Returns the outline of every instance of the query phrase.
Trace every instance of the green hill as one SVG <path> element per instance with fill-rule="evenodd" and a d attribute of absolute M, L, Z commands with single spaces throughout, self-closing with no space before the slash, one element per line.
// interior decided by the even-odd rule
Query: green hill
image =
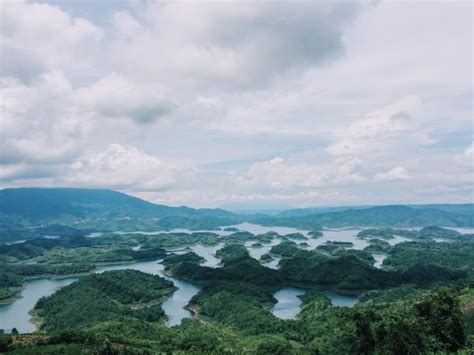
<path fill-rule="evenodd" d="M 443 210 L 435 208 L 424 208 L 420 206 L 415 208 L 404 206 L 379 206 L 370 208 L 356 209 L 350 209 L 342 211 L 325 213 L 320 213 L 303 216 L 279 217 L 262 217 L 254 218 L 253 222 L 264 225 L 273 226 L 285 226 L 311 229 L 323 227 L 341 228 L 344 227 L 373 227 L 377 226 L 410 227 L 429 226 L 433 225 L 449 227 L 474 227 L 474 214 L 453 212 L 450 210 Z"/>
<path fill-rule="evenodd" d="M 225 218 L 234 217 L 232 213 L 218 209 L 195 209 L 183 206 L 179 207 L 172 207 L 156 204 L 116 191 L 101 189 L 55 188 L 18 188 L 0 190 L 0 213 L 8 216 L 12 216 L 34 221 L 45 219 L 55 219 L 67 216 L 80 218 L 101 217 L 164 217 L 214 217 Z"/>

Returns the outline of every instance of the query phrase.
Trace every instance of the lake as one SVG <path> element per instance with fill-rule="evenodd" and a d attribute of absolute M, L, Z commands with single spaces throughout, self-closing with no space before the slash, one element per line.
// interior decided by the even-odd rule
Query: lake
<path fill-rule="evenodd" d="M 14 327 L 21 332 L 31 332 L 35 330 L 35 326 L 30 321 L 31 317 L 28 312 L 33 309 L 35 304 L 41 297 L 50 295 L 60 288 L 70 284 L 78 279 L 77 277 L 71 277 L 62 279 L 35 279 L 27 281 L 26 287 L 21 293 L 21 298 L 11 304 L 5 305 L 0 305 L 0 328 L 8 332 Z M 164 266 L 156 260 L 125 264 L 121 264 L 102 266 L 98 266 L 94 272 L 100 273 L 105 271 L 127 269 L 132 269 L 161 276 L 172 281 L 178 289 L 161 305 L 168 317 L 167 326 L 172 326 L 180 324 L 181 320 L 191 316 L 190 312 L 184 308 L 192 297 L 199 292 L 200 288 L 192 284 L 163 274 Z"/>
<path fill-rule="evenodd" d="M 304 295 L 307 290 L 293 287 L 285 287 L 275 292 L 273 295 L 277 302 L 272 309 L 272 313 L 277 317 L 281 319 L 295 319 L 300 311 L 300 306 L 302 302 L 300 296 Z M 352 307 L 357 303 L 358 297 L 339 294 L 329 290 L 324 290 L 323 292 L 329 299 L 334 306 L 345 307 Z"/>
<path fill-rule="evenodd" d="M 305 294 L 306 290 L 301 289 L 292 287 L 285 287 L 275 292 L 273 295 L 277 302 L 272 309 L 272 313 L 277 317 L 283 319 L 294 319 L 300 311 L 300 306 L 302 302 L 299 296 Z"/>
<path fill-rule="evenodd" d="M 11 330 L 14 326 L 21 332 L 32 332 L 35 328 L 33 324 L 29 322 L 30 316 L 27 312 L 31 311 L 39 298 L 50 295 L 58 289 L 75 281 L 78 277 L 71 277 L 60 279 L 35 279 L 27 281 L 26 287 L 20 294 L 21 298 L 9 305 L 0 305 L 0 329 Z M 170 326 L 179 324 L 183 318 L 190 317 L 191 313 L 184 308 L 192 297 L 199 292 L 200 288 L 190 283 L 167 276 L 163 274 L 163 265 L 156 260 L 126 264 L 98 266 L 95 272 L 102 272 L 107 270 L 128 269 L 133 269 L 162 276 L 173 281 L 178 288 L 162 306 L 169 319 L 166 324 Z M 362 249 L 369 244 L 365 241 L 356 237 L 359 230 L 355 229 L 340 229 L 338 230 L 325 230 L 321 238 L 314 239 L 310 238 L 305 241 L 309 244 L 305 249 L 312 249 L 329 241 L 342 241 L 354 243 L 354 249 Z M 299 306 L 301 302 L 297 296 L 305 291 L 290 288 L 278 291 L 274 296 L 282 299 L 273 312 L 284 317 L 294 317 L 299 311 Z M 273 230 L 282 235 L 293 233 L 301 233 L 307 236 L 308 231 L 295 228 L 281 227 L 269 227 L 246 223 L 241 223 L 233 227 L 256 234 L 263 234 Z M 216 252 L 224 246 L 224 241 L 214 246 L 206 246 L 199 244 L 190 246 L 191 250 L 206 259 L 204 266 L 219 267 L 220 259 L 215 256 Z M 258 259 L 275 245 L 281 242 L 280 238 L 276 238 L 260 247 L 251 247 L 256 241 L 249 241 L 245 244 L 251 256 Z M 355 303 L 356 298 L 347 299 L 343 296 L 329 293 L 328 296 L 335 305 L 347 305 Z M 277 269 L 280 258 L 276 257 L 271 262 L 263 263 L 266 267 Z M 398 237 L 389 241 L 392 245 L 405 240 L 405 238 Z M 211 231 L 224 237 L 234 232 L 221 231 Z M 375 266 L 380 267 L 383 256 L 375 256 L 377 262 Z M 150 235 L 163 233 L 163 231 L 145 232 Z M 186 229 L 180 229 L 173 232 L 193 232 Z M 180 248 L 176 253 L 182 253 L 186 252 L 185 248 Z M 94 233 L 91 237 L 100 237 L 100 233 Z M 296 241 L 300 243 L 304 241 Z"/>
<path fill-rule="evenodd" d="M 191 312 L 184 308 L 189 302 L 191 298 L 199 292 L 201 288 L 188 282 L 177 279 L 164 274 L 164 265 L 160 263 L 161 259 L 157 261 L 147 261 L 130 264 L 114 265 L 101 267 L 97 269 L 97 272 L 102 272 L 110 270 L 132 269 L 147 273 L 161 276 L 169 280 L 171 280 L 178 289 L 162 304 L 162 308 L 168 317 L 166 324 L 168 326 L 173 326 L 181 323 L 182 319 L 191 317 Z"/>

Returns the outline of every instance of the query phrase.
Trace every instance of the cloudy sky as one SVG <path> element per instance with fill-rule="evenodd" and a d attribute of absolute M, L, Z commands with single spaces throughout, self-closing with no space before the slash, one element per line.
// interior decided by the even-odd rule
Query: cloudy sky
<path fill-rule="evenodd" d="M 473 3 L 451 1 L 275 2 L 253 1 L 241 2 L 95 1 L 38 1 L 1 1 L 0 42 L 1 47 L 0 188 L 26 186 L 63 186 L 112 188 L 168 205 L 221 206 L 232 208 L 274 208 L 337 205 L 457 202 L 474 202 L 473 44 Z"/>

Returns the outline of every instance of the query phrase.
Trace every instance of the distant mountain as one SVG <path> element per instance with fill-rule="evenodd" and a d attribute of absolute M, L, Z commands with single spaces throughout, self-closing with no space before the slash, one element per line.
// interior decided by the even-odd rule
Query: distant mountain
<path fill-rule="evenodd" d="M 235 214 L 219 209 L 195 209 L 183 206 L 179 207 L 171 207 L 152 203 L 116 191 L 101 189 L 55 188 L 17 188 L 0 190 L 0 214 L 30 221 L 54 220 L 68 218 L 126 218 L 130 217 L 151 218 L 176 217 L 201 218 L 209 217 L 220 218 L 233 218 Z"/>
<path fill-rule="evenodd" d="M 384 207 L 382 206 L 366 205 L 368 206 L 349 206 L 327 207 L 312 207 L 304 208 L 290 209 L 273 214 L 278 218 L 289 217 L 299 217 L 331 212 L 339 212 L 347 210 L 364 209 L 376 207 Z M 474 204 L 436 204 L 414 205 L 408 204 L 402 206 L 419 209 L 435 209 L 450 212 L 461 214 L 474 215 Z"/>
<path fill-rule="evenodd" d="M 338 212 L 353 209 L 359 209 L 370 208 L 374 206 L 341 206 L 339 207 L 318 207 L 300 208 L 283 211 L 274 216 L 278 218 L 293 217 L 300 217 L 323 213 Z"/>
<path fill-rule="evenodd" d="M 291 216 L 257 217 L 253 219 L 254 223 L 270 226 L 283 226 L 304 228 L 308 229 L 326 227 L 340 228 L 345 227 L 366 227 L 381 226 L 404 227 L 414 227 L 435 225 L 449 227 L 474 227 L 474 214 L 470 213 L 459 213 L 433 208 L 428 208 L 420 206 L 415 207 L 399 206 L 379 206 L 375 207 L 343 210 L 343 211 L 320 213 L 301 216 Z"/>
<path fill-rule="evenodd" d="M 68 234 L 75 233 L 60 226 L 67 226 L 87 230 L 113 231 L 118 230 L 128 231 L 139 230 L 164 230 L 176 228 L 203 229 L 214 229 L 222 226 L 240 223 L 246 221 L 269 226 L 285 226 L 309 229 L 323 227 L 349 227 L 353 226 L 366 227 L 411 227 L 435 225 L 449 227 L 474 227 L 473 204 L 459 205 L 432 205 L 357 207 L 332 207 L 312 209 L 299 209 L 286 211 L 274 216 L 264 215 L 246 215 L 236 214 L 220 209 L 196 209 L 183 206 L 179 207 L 171 207 L 153 203 L 115 191 L 102 189 L 54 188 L 18 188 L 0 190 L 0 239 L 7 240 L 31 238 L 39 233 L 44 234 L 38 227 L 47 227 L 49 231 L 53 230 Z"/>
<path fill-rule="evenodd" d="M 459 214 L 474 215 L 474 204 L 431 204 L 427 205 L 408 205 L 409 207 L 425 209 L 429 208 L 432 209 L 436 209 L 449 212 L 457 213 Z"/>

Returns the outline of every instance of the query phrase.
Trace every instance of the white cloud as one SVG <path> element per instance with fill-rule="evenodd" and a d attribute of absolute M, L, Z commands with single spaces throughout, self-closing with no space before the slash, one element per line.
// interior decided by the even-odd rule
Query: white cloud
<path fill-rule="evenodd" d="M 167 82 L 171 80 L 173 84 L 192 85 L 204 90 L 216 90 L 247 87 L 262 87 L 274 78 L 292 71 L 301 71 L 309 66 L 318 65 L 339 56 L 343 51 L 342 35 L 344 26 L 355 18 L 362 6 L 356 2 L 349 3 L 309 2 L 296 5 L 280 2 L 239 3 L 235 2 L 214 3 L 192 2 L 156 2 L 149 5 L 134 18 L 122 13 L 116 15 L 114 21 L 117 35 L 111 43 L 112 55 L 118 55 L 114 63 L 120 70 L 127 69 L 150 78 L 159 78 Z M 129 40 L 130 32 L 134 34 L 133 42 Z"/>
<path fill-rule="evenodd" d="M 405 168 L 401 166 L 397 166 L 384 173 L 377 173 L 375 177 L 374 178 L 375 181 L 390 181 L 407 180 L 410 178 L 408 173 L 406 169 Z"/>
<path fill-rule="evenodd" d="M 327 151 L 336 156 L 349 154 L 354 155 L 375 151 L 391 149 L 395 146 L 403 146 L 405 149 L 404 143 L 408 140 L 417 144 L 424 144 L 430 141 L 423 133 L 418 117 L 415 117 L 421 106 L 421 101 L 419 97 L 407 97 L 373 112 L 367 114 L 365 118 L 345 128 L 341 128 L 336 134 L 335 141 L 328 146 Z"/>
<path fill-rule="evenodd" d="M 67 181 L 75 186 L 111 187 L 119 189 L 134 190 L 158 190 L 170 188 L 177 180 L 179 174 L 185 175 L 186 171 L 183 167 L 177 168 L 165 164 L 157 158 L 147 154 L 143 151 L 131 146 L 125 146 L 118 144 L 110 144 L 105 151 L 97 153 L 95 152 L 90 152 L 73 163 L 71 167 L 70 173 L 66 178 Z"/>
<path fill-rule="evenodd" d="M 158 84 L 152 82 L 147 84 L 139 83 L 133 81 L 117 73 L 112 73 L 89 86 L 79 89 L 77 94 L 79 100 L 85 109 L 89 110 L 100 116 L 116 118 L 129 118 L 139 123 L 150 123 L 168 114 L 174 109 L 174 103 L 167 96 L 165 88 Z"/>
<path fill-rule="evenodd" d="M 303 163 L 292 163 L 286 161 L 279 156 L 269 161 L 260 162 L 253 164 L 245 173 L 234 173 L 230 175 L 232 180 L 239 185 L 244 186 L 253 186 L 263 190 L 270 188 L 279 190 L 281 189 L 286 190 L 320 188 L 339 186 L 347 186 L 364 182 L 366 179 L 360 172 L 362 163 L 359 159 L 353 158 L 346 159 L 346 158 L 337 159 L 332 163 L 319 165 Z"/>
<path fill-rule="evenodd" d="M 464 157 L 468 160 L 468 164 L 470 161 L 471 167 L 472 168 L 474 168 L 472 165 L 474 164 L 474 142 L 472 142 L 470 146 L 464 150 L 464 154 L 463 152 Z"/>
<path fill-rule="evenodd" d="M 20 0 L 13 2 L 5 2 L 1 4 L 2 18 L 0 30 L 1 34 L 0 42 L 2 57 L 2 75 L 18 78 L 26 82 L 34 79 L 39 75 L 50 71 L 61 70 L 76 76 L 88 71 L 95 72 L 96 55 L 100 53 L 99 49 L 104 35 L 102 30 L 85 19 L 72 17 L 58 8 L 47 4 L 29 3 Z"/>
<path fill-rule="evenodd" d="M 27 86 L 15 80 L 4 79 L 0 84 L 0 90 L 2 112 L 0 125 L 1 129 L 0 156 L 0 162 L 41 162 L 45 163 L 58 162 L 63 162 L 74 157 L 82 148 L 89 130 L 90 124 L 87 116 L 82 115 L 75 103 L 74 93 L 70 84 L 64 77 L 62 72 L 53 72 L 43 75 L 31 85 Z"/>

